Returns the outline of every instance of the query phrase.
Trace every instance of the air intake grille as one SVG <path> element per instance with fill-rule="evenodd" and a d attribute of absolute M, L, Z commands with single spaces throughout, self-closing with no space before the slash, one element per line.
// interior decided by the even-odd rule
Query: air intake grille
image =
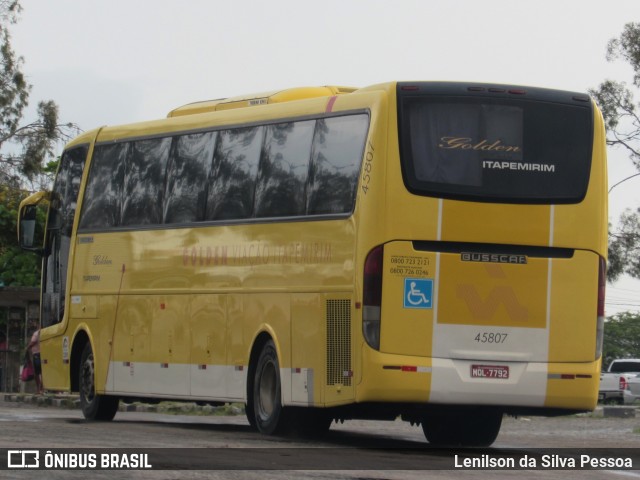
<path fill-rule="evenodd" d="M 351 307 L 350 300 L 327 300 L 326 304 L 327 336 L 327 385 L 341 385 L 350 386 L 352 381 L 351 360 Z"/>

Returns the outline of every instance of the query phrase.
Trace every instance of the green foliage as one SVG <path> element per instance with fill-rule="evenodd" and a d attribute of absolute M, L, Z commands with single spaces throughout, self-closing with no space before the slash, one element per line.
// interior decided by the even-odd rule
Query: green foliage
<path fill-rule="evenodd" d="M 40 282 L 40 271 L 39 256 L 29 252 L 24 252 L 18 247 L 9 247 L 0 257 L 0 281 L 6 286 L 39 286 Z"/>
<path fill-rule="evenodd" d="M 17 214 L 20 198 L 20 192 L 6 187 L 0 187 L 0 255 L 6 247 L 17 246 L 17 232 L 16 228 L 17 220 Z"/>
<path fill-rule="evenodd" d="M 623 148 L 638 170 L 640 170 L 640 117 L 638 113 L 639 104 L 635 103 L 633 91 L 623 81 L 605 80 L 598 88 L 590 91 L 602 111 L 607 129 L 607 144 L 615 148 Z M 624 273 L 640 279 L 640 220 L 637 212 L 626 211 L 621 217 L 618 229 L 610 235 L 608 277 L 612 282 Z M 640 23 L 627 23 L 619 37 L 610 40 L 607 49 L 607 61 L 621 60 L 627 62 L 633 69 L 633 85 L 636 89 L 640 88 Z"/>
<path fill-rule="evenodd" d="M 0 188 L 0 284 L 7 286 L 38 286 L 40 279 L 40 257 L 30 252 L 25 252 L 20 249 L 17 238 L 17 220 L 20 192 L 6 188 Z M 40 212 L 39 223 L 44 224 L 44 212 Z"/>
<path fill-rule="evenodd" d="M 607 368 L 611 361 L 617 358 L 640 358 L 640 313 L 625 312 L 609 317 L 605 323 L 604 330 L 603 357 L 603 368 Z"/>
<path fill-rule="evenodd" d="M 60 161 L 60 157 L 58 157 L 54 160 L 51 160 L 47 162 L 47 163 L 44 167 L 44 172 L 52 177 L 54 177 L 57 171 Z"/>

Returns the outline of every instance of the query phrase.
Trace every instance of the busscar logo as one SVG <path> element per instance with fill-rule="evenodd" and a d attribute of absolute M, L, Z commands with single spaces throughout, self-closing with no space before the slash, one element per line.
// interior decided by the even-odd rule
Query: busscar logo
<path fill-rule="evenodd" d="M 527 256 L 525 255 L 490 253 L 479 253 L 463 252 L 461 255 L 461 260 L 467 262 L 493 263 L 514 264 L 527 264 Z"/>
<path fill-rule="evenodd" d="M 39 468 L 40 464 L 39 458 L 40 454 L 38 450 L 8 450 L 7 455 L 7 466 L 11 469 L 18 469 Z"/>

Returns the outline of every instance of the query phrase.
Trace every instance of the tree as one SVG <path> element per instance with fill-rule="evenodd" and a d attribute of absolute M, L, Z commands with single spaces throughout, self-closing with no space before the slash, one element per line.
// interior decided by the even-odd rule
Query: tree
<path fill-rule="evenodd" d="M 614 281 L 622 274 L 627 274 L 635 278 L 640 278 L 640 243 L 639 239 L 640 231 L 640 209 L 635 211 L 627 210 L 621 215 L 617 229 L 615 232 L 610 233 L 610 239 L 608 253 L 608 265 L 607 276 L 610 281 Z"/>
<path fill-rule="evenodd" d="M 59 142 L 67 139 L 79 130 L 74 124 L 59 124 L 57 104 L 51 100 L 39 101 L 35 121 L 25 121 L 25 110 L 28 105 L 31 88 L 22 70 L 24 61 L 22 57 L 17 56 L 12 47 L 9 27 L 17 22 L 21 8 L 18 0 L 0 0 L 0 285 L 33 286 L 38 284 L 39 274 L 39 259 L 35 255 L 22 252 L 18 246 L 16 232 L 16 220 L 19 201 L 31 191 L 45 189 L 50 185 L 55 163 L 54 150 Z"/>
<path fill-rule="evenodd" d="M 15 54 L 11 44 L 11 38 L 8 26 L 16 23 L 21 8 L 18 0 L 0 0 L 0 184 L 14 187 L 27 186 L 41 190 L 52 179 L 45 173 L 46 160 L 52 158 L 58 142 L 69 138 L 79 130 L 71 123 L 59 124 L 58 107 L 53 100 L 39 101 L 37 108 L 37 118 L 33 121 L 24 123 L 24 113 L 28 104 L 31 87 L 27 82 L 22 70 L 24 59 Z"/>
<path fill-rule="evenodd" d="M 639 104 L 634 103 L 634 95 L 626 83 L 612 80 L 605 80 L 598 88 L 590 91 L 602 111 L 607 129 L 607 145 L 625 149 L 634 165 L 640 172 L 640 117 L 638 113 Z M 608 278 L 612 281 L 625 273 L 640 279 L 640 263 L 638 255 L 640 251 L 640 211 L 628 211 L 620 218 L 620 230 L 611 234 L 609 250 L 609 259 Z M 640 90 L 640 23 L 627 23 L 619 38 L 611 39 L 607 45 L 607 61 L 624 60 L 633 68 L 633 87 Z"/>
<path fill-rule="evenodd" d="M 603 359 L 603 368 L 607 367 L 611 361 L 617 358 L 640 358 L 640 314 L 628 312 L 624 312 L 608 318 L 604 326 Z"/>

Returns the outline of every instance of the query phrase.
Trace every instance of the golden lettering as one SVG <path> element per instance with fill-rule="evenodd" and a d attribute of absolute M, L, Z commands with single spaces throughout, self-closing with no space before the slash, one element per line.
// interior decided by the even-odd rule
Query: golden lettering
<path fill-rule="evenodd" d="M 504 145 L 501 140 L 489 141 L 491 140 L 484 139 L 479 142 L 475 143 L 473 139 L 469 137 L 441 137 L 438 147 L 444 149 L 452 150 L 456 149 L 461 150 L 491 151 L 496 152 L 506 152 L 517 153 L 521 152 L 521 147 L 518 146 Z"/>
<path fill-rule="evenodd" d="M 269 244 L 257 242 L 244 244 L 208 246 L 199 245 L 190 247 L 182 247 L 182 262 L 184 266 L 196 267 L 200 266 L 207 267 L 222 265 L 233 266 L 248 266 L 253 267 L 258 265 L 281 264 L 304 264 L 308 265 L 326 263 L 331 263 L 333 260 L 331 243 L 317 243 L 295 242 L 283 244 Z"/>

